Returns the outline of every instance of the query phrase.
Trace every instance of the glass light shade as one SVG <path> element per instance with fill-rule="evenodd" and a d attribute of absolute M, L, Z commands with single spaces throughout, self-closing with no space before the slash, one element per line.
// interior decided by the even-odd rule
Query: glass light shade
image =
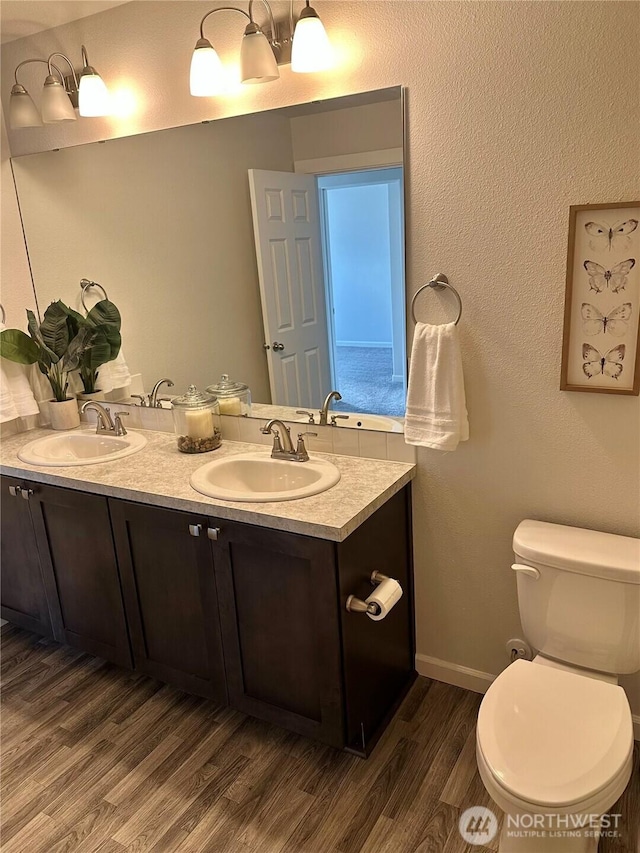
<path fill-rule="evenodd" d="M 97 117 L 110 115 L 111 109 L 110 96 L 106 85 L 100 76 L 92 68 L 88 71 L 83 71 L 80 77 L 78 98 L 80 115 L 84 117 Z"/>
<path fill-rule="evenodd" d="M 241 79 L 243 83 L 262 83 L 279 79 L 279 72 L 275 56 L 267 38 L 262 31 L 244 34 L 241 47 Z"/>
<path fill-rule="evenodd" d="M 205 39 L 199 39 L 193 52 L 190 69 L 190 92 L 192 96 L 205 97 L 219 94 L 223 87 L 223 69 L 221 61 L 217 53 L 209 41 Z"/>
<path fill-rule="evenodd" d="M 72 104 L 68 96 L 60 82 L 50 75 L 45 81 L 41 105 L 43 123 L 53 123 L 63 121 L 71 121 L 76 120 L 76 115 Z"/>
<path fill-rule="evenodd" d="M 42 122 L 41 117 L 31 97 L 24 88 L 18 84 L 12 88 L 10 99 L 9 116 L 9 122 L 12 129 L 41 126 Z"/>
<path fill-rule="evenodd" d="M 312 14 L 301 17 L 296 24 L 292 43 L 291 68 L 293 72 L 304 73 L 323 71 L 332 67 L 334 63 L 334 56 L 332 47 L 324 27 L 319 17 L 311 10 Z M 305 9 L 303 14 L 309 11 Z"/>

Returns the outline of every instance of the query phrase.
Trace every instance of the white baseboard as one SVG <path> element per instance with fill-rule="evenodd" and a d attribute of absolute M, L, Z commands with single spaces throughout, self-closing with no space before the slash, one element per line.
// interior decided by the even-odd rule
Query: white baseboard
<path fill-rule="evenodd" d="M 336 341 L 336 347 L 370 348 L 379 348 L 392 349 L 392 342 L 368 341 L 342 340 L 340 341 Z"/>
<path fill-rule="evenodd" d="M 420 675 L 480 693 L 485 693 L 495 677 L 494 675 L 421 654 L 416 654 L 416 670 Z"/>
<path fill-rule="evenodd" d="M 476 692 L 484 694 L 496 676 L 488 673 L 473 669 L 425 655 L 416 654 L 415 662 L 416 670 L 421 675 L 439 681 Z M 634 739 L 640 742 L 640 715 L 632 714 Z"/>

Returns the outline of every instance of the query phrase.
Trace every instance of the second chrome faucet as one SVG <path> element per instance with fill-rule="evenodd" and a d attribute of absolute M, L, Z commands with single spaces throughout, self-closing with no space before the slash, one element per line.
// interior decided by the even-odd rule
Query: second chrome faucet
<path fill-rule="evenodd" d="M 270 419 L 260 431 L 264 434 L 273 434 L 273 444 L 271 456 L 274 459 L 298 462 L 307 462 L 309 458 L 304 442 L 304 435 L 316 436 L 316 433 L 310 432 L 298 433 L 297 444 L 296 448 L 294 449 L 289 428 L 280 419 Z"/>

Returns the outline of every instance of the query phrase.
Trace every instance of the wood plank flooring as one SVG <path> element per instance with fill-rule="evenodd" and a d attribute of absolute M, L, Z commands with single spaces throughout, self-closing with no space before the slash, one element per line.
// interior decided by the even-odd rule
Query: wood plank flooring
<path fill-rule="evenodd" d="M 470 853 L 497 849 L 497 839 L 487 848 L 466 845 L 457 829 L 460 812 L 472 805 L 491 805 L 477 773 L 474 753 L 475 721 L 481 696 L 420 677 L 369 760 L 363 761 L 175 689 L 7 625 L 2 630 L 2 853 L 287 853 Z M 640 755 L 636 744 L 634 779 L 613 811 L 622 811 L 621 837 L 600 842 L 600 853 L 636 853 L 640 812 Z"/>

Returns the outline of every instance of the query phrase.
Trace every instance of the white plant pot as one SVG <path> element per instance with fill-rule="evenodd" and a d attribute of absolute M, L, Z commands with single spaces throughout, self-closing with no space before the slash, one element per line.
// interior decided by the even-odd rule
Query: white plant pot
<path fill-rule="evenodd" d="M 52 400 L 49 401 L 49 414 L 52 428 L 58 430 L 68 430 L 76 428 L 80 426 L 80 420 L 77 401 L 75 397 L 68 398 L 63 402 L 59 402 Z"/>

